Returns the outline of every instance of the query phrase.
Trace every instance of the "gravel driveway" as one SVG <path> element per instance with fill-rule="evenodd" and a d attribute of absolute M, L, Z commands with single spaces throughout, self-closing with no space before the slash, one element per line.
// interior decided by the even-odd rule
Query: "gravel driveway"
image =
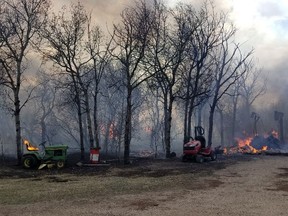
<path fill-rule="evenodd" d="M 187 184 L 194 184 L 199 186 L 198 190 L 169 191 L 157 194 L 151 193 L 129 196 L 125 196 L 125 203 L 123 203 L 123 197 L 97 205 L 97 211 L 92 211 L 97 215 L 135 215 L 152 216 L 157 215 L 170 216 L 185 216 L 189 215 L 198 216 L 213 216 L 217 215 L 224 216 L 273 216 L 288 215 L 288 158 L 281 156 L 266 156 L 262 157 L 256 157 L 249 161 L 232 165 L 222 170 L 218 170 L 211 175 L 202 177 L 195 182 L 187 182 Z"/>

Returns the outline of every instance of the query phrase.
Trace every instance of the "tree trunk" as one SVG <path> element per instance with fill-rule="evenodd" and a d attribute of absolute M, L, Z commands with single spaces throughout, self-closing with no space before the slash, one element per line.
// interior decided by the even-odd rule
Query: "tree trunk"
<path fill-rule="evenodd" d="M 234 141 L 235 136 L 236 120 L 237 110 L 238 96 L 236 95 L 234 99 L 233 97 L 233 106 L 232 121 L 231 136 L 232 136 L 231 139 L 232 137 L 231 143 L 235 142 Z"/>
<path fill-rule="evenodd" d="M 85 155 L 84 138 L 84 133 L 83 129 L 82 116 L 81 107 L 80 103 L 77 102 L 78 110 L 78 114 L 79 128 L 80 144 L 80 152 L 81 150 L 80 155 L 81 161 L 84 161 L 85 159 Z M 76 99 L 80 101 L 79 96 L 80 95 L 77 95 L 78 99 Z"/>
<path fill-rule="evenodd" d="M 89 97 L 87 90 L 85 89 L 84 93 L 85 101 L 85 105 L 87 121 L 87 126 L 89 138 L 89 141 L 90 149 L 93 148 L 94 148 L 94 141 L 92 129 L 92 123 L 90 114 L 90 110 Z"/>
<path fill-rule="evenodd" d="M 187 140 L 190 135 L 188 131 L 189 131 L 189 113 L 188 109 L 189 111 L 190 91 L 190 86 L 189 84 L 191 80 L 191 74 L 190 72 L 188 78 L 187 83 L 188 85 L 186 93 L 185 107 L 184 116 L 184 143 L 185 143 L 189 140 Z"/>
<path fill-rule="evenodd" d="M 209 121 L 208 136 L 208 147 L 211 147 L 212 145 L 213 128 L 214 120 L 214 115 L 216 106 L 216 102 L 212 102 L 214 103 L 211 106 L 209 116 Z"/>
<path fill-rule="evenodd" d="M 169 101 L 167 100 L 168 94 L 166 97 L 166 103 L 164 98 L 164 110 L 165 114 L 164 121 L 165 129 L 164 136 L 165 142 L 166 158 L 170 158 L 171 154 L 171 131 L 172 119 L 172 115 L 173 99 L 174 101 L 172 94 L 170 93 Z"/>
<path fill-rule="evenodd" d="M 41 125 L 41 143 L 44 143 L 46 140 L 47 133 L 46 124 L 44 118 L 42 118 L 40 123 Z"/>
<path fill-rule="evenodd" d="M 16 140 L 17 156 L 18 165 L 21 165 L 22 155 L 22 147 L 21 134 L 21 130 L 20 113 L 20 102 L 18 92 L 20 91 L 16 90 L 14 92 L 14 99 L 15 103 L 14 104 L 15 108 L 14 112 L 15 118 L 16 136 Z"/>
<path fill-rule="evenodd" d="M 98 117 L 98 92 L 99 91 L 95 90 L 94 101 L 94 109 L 93 113 L 94 129 L 94 135 L 95 145 L 98 149 L 99 145 L 100 147 L 99 142 L 99 136 Z M 97 88 L 96 86 L 95 88 Z"/>
<path fill-rule="evenodd" d="M 186 129 L 186 131 L 184 127 L 184 131 L 185 137 L 186 139 L 192 136 L 192 118 L 195 106 L 195 100 L 197 96 L 194 95 L 197 94 L 198 84 L 200 82 L 199 80 L 200 72 L 202 65 L 200 62 L 197 62 L 197 72 L 194 81 L 194 88 L 190 89 L 190 84 L 192 80 L 191 74 L 194 67 L 191 66 L 191 67 L 188 78 L 188 86 L 186 96 L 187 97 L 186 100 L 187 100 L 185 104 L 185 117 L 186 125 L 185 123 Z M 190 92 L 192 93 L 193 91 L 193 95 L 191 98 L 190 93 Z M 198 121 L 198 126 L 202 126 L 199 123 Z"/>
<path fill-rule="evenodd" d="M 194 105 L 195 97 L 194 97 L 190 99 L 189 109 L 188 116 L 188 137 L 191 137 L 192 135 L 192 118 L 194 109 Z M 198 126 L 200 126 L 199 124 Z"/>
<path fill-rule="evenodd" d="M 188 129 L 188 110 L 189 100 L 187 100 L 189 99 L 185 100 L 185 104 L 184 117 L 184 133 L 183 142 L 185 143 L 187 142 L 188 132 L 187 133 Z"/>
<path fill-rule="evenodd" d="M 117 145 L 118 143 L 116 151 L 117 157 L 120 157 L 121 149 L 122 137 L 123 133 L 124 119 L 124 103 L 122 103 L 121 113 L 120 118 L 120 122 L 118 124 L 117 129 L 119 134 L 118 135 L 118 140 Z"/>
<path fill-rule="evenodd" d="M 87 120 L 86 113 L 83 113 L 85 111 L 82 111 L 82 120 L 83 132 L 83 137 L 84 147 L 85 149 L 89 149 L 90 145 L 89 144 L 89 140 L 88 140 L 89 138 L 88 133 Z"/>
<path fill-rule="evenodd" d="M 82 115 L 81 102 L 79 90 L 76 80 L 74 75 L 71 76 L 75 90 L 75 94 L 77 110 L 79 128 L 80 146 L 80 160 L 83 161 L 85 160 L 85 155 L 84 138 L 84 133 L 83 128 Z"/>
<path fill-rule="evenodd" d="M 165 135 L 166 134 L 165 138 L 166 154 L 166 158 L 170 158 L 171 152 L 171 126 L 172 118 L 171 114 L 172 114 L 169 110 L 167 113 L 167 118 L 166 131 Z"/>
<path fill-rule="evenodd" d="M 129 86 L 127 88 L 127 103 L 125 121 L 125 126 L 124 143 L 124 164 L 129 164 L 130 162 L 130 156 L 129 158 L 130 152 L 130 147 L 132 122 L 131 119 L 132 121 L 132 88 L 133 87 Z"/>
<path fill-rule="evenodd" d="M 15 108 L 14 113 L 15 117 L 16 135 L 16 139 L 17 155 L 18 165 L 21 165 L 22 155 L 22 146 L 21 127 L 21 121 L 20 116 L 21 108 L 19 96 L 21 81 L 21 61 L 19 62 L 17 62 L 17 73 L 16 88 L 13 89 L 14 97 L 14 106 Z"/>
<path fill-rule="evenodd" d="M 202 112 L 203 104 L 200 104 L 198 107 L 198 116 L 197 123 L 198 121 L 197 126 L 202 126 Z"/>
<path fill-rule="evenodd" d="M 223 148 L 224 138 L 224 120 L 223 111 L 219 109 L 220 119 L 220 143 L 222 144 L 220 144 Z"/>

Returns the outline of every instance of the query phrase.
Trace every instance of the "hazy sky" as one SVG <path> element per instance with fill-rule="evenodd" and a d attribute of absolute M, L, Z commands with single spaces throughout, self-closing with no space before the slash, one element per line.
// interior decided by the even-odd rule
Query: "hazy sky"
<path fill-rule="evenodd" d="M 286 0 L 224 0 L 227 1 L 232 10 L 232 16 L 235 20 L 235 23 L 239 29 L 239 38 L 243 40 L 247 40 L 247 43 L 255 47 L 256 56 L 258 56 L 261 63 L 268 69 L 273 70 L 274 66 L 283 63 L 287 62 L 288 46 L 288 1 Z"/>
<path fill-rule="evenodd" d="M 287 93 L 288 87 L 288 0 L 217 0 L 220 2 L 232 11 L 232 17 L 239 30 L 237 34 L 239 42 L 246 42 L 245 45 L 256 48 L 254 56 L 259 60 L 259 65 L 267 75 L 269 80 L 268 85 L 268 91 L 267 95 L 278 95 L 285 96 L 284 101 L 288 101 Z M 277 103 L 278 97 L 266 98 L 267 103 Z"/>
<path fill-rule="evenodd" d="M 259 63 L 268 70 L 272 72 L 277 68 L 285 71 L 287 67 L 288 57 L 288 0 L 215 0 L 216 6 L 222 7 L 223 9 L 231 11 L 231 17 L 239 30 L 237 33 L 238 42 L 245 42 L 245 47 L 255 47 L 255 57 L 259 59 Z M 182 0 L 185 2 L 198 2 L 202 0 Z M 282 75 L 288 75 L 288 69 L 287 73 L 281 72 Z M 170 2 L 178 2 L 175 0 L 170 0 Z"/>
<path fill-rule="evenodd" d="M 259 65 L 268 76 L 269 80 L 268 91 L 279 94 L 283 91 L 288 89 L 288 25 L 288 0 L 215 0 L 216 7 L 231 11 L 231 17 L 238 28 L 237 39 L 239 43 L 244 43 L 244 47 L 249 49 L 253 47 L 255 50 L 254 57 L 259 61 Z M 122 10 L 130 4 L 133 3 L 133 0 L 81 0 L 82 3 L 87 6 L 88 10 L 91 10 L 99 24 L 103 27 L 109 26 L 113 22 L 119 20 L 119 15 Z M 77 0 L 52 0 L 54 6 L 57 8 L 64 4 L 68 5 L 72 2 L 77 2 Z M 204 0 L 180 0 L 182 2 L 187 2 L 202 3 Z M 167 0 L 172 7 L 178 0 Z"/>

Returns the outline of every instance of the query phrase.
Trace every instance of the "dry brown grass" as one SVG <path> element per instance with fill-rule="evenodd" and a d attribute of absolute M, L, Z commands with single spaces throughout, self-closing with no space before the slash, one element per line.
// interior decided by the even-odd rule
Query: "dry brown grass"
<path fill-rule="evenodd" d="M 26 216 L 37 215 L 46 216 L 67 215 L 71 216 L 86 215 L 109 216 L 145 216 L 149 215 L 170 216 L 181 216 L 192 215 L 196 216 L 211 215 L 233 216 L 252 215 L 270 216 L 275 215 L 287 215 L 287 210 L 288 176 L 287 157 L 243 156 L 239 157 L 221 158 L 215 162 L 208 162 L 203 164 L 189 163 L 182 163 L 178 161 L 148 161 L 134 165 L 125 166 L 121 165 L 112 166 L 106 169 L 68 167 L 62 170 L 51 169 L 29 171 L 13 167 L 0 167 L 0 216 L 16 216 L 21 215 Z"/>
<path fill-rule="evenodd" d="M 110 167 L 104 171 L 102 170 L 97 173 L 97 168 L 80 168 L 70 167 L 63 171 L 53 170 L 24 170 L 21 168 L 10 167 L 4 166 L 0 167 L 0 204 L 7 204 L 11 205 L 20 204 L 27 204 L 41 202 L 51 200 L 73 201 L 75 199 L 105 199 L 112 196 L 127 194 L 140 194 L 144 192 L 160 191 L 165 189 L 174 190 L 185 187 L 188 189 L 193 189 L 215 187 L 221 185 L 222 181 L 197 181 L 198 176 L 211 174 L 213 170 L 222 167 L 221 162 L 219 164 L 213 163 L 202 165 L 191 163 L 184 164 L 178 161 L 157 161 L 159 162 L 127 167 Z"/>

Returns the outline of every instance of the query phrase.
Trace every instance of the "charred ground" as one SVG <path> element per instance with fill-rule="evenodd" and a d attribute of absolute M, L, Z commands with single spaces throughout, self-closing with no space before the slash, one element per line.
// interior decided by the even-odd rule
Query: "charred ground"
<path fill-rule="evenodd" d="M 107 160 L 106 164 L 102 165 L 89 166 L 77 166 L 77 161 L 73 155 L 69 155 L 66 167 L 62 169 L 50 168 L 51 169 L 45 168 L 41 170 L 34 169 L 30 170 L 25 169 L 21 166 L 16 165 L 16 161 L 10 160 L 0 162 L 0 178 L 31 178 L 40 177 L 44 175 L 53 175 L 70 174 L 82 176 L 91 176 L 98 175 L 102 176 L 109 175 L 123 177 L 149 177 L 153 178 L 167 176 L 191 173 L 202 175 L 208 174 L 216 170 L 222 169 L 230 165 L 243 161 L 247 161 L 255 159 L 255 157 L 265 157 L 262 155 L 250 155 L 236 154 L 234 155 L 218 155 L 218 159 L 215 161 L 207 161 L 201 164 L 192 161 L 183 163 L 180 158 L 166 159 L 157 159 L 149 157 L 133 157 L 130 165 L 124 165 L 122 160 Z"/>

